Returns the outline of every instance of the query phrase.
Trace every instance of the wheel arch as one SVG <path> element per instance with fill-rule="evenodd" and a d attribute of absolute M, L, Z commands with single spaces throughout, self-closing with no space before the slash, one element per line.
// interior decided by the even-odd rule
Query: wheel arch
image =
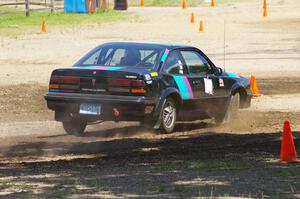
<path fill-rule="evenodd" d="M 168 98 L 172 98 L 175 102 L 176 103 L 177 111 L 178 112 L 182 106 L 182 99 L 179 93 L 174 92 L 166 96 L 166 100 Z"/>
<path fill-rule="evenodd" d="M 158 119 L 154 128 L 159 128 L 161 119 L 160 117 L 161 113 L 162 107 L 165 101 L 168 97 L 170 97 L 175 100 L 177 108 L 177 113 L 178 113 L 182 106 L 183 101 L 182 100 L 181 96 L 178 90 L 174 88 L 167 88 L 161 95 L 158 103 L 157 104 L 155 109 L 154 118 L 158 118 Z"/>
<path fill-rule="evenodd" d="M 240 85 L 236 85 L 232 90 L 232 96 L 236 94 L 237 93 L 239 93 L 240 97 L 240 108 L 244 108 L 246 106 L 247 102 L 247 93 L 246 89 L 242 86 Z"/>

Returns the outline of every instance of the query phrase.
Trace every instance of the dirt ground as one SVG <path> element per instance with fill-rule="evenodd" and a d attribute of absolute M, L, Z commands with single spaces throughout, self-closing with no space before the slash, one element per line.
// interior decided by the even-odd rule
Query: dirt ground
<path fill-rule="evenodd" d="M 1 67 L 0 82 L 0 197 L 11 198 L 173 198 L 300 198 L 300 164 L 283 164 L 278 162 L 283 121 L 290 120 L 298 154 L 300 153 L 300 56 L 300 3 L 293 0 L 275 0 L 269 3 L 268 18 L 262 18 L 262 2 L 246 0 L 219 4 L 213 9 L 208 6 L 189 8 L 183 12 L 180 8 L 130 8 L 128 13 L 138 16 L 130 20 L 98 26 L 93 25 L 66 28 L 62 30 L 48 28 L 49 32 L 45 34 L 22 35 L 16 38 L 0 38 L 0 61 Z M 69 136 L 64 133 L 60 124 L 53 120 L 53 113 L 47 110 L 43 96 L 47 89 L 48 79 L 53 68 L 69 66 L 98 44 L 110 41 L 152 41 L 178 43 L 195 45 L 207 53 L 218 66 L 223 67 L 224 20 L 226 24 L 226 70 L 246 76 L 256 75 L 262 96 L 253 100 L 252 107 L 242 111 L 240 119 L 227 126 L 217 126 L 209 120 L 177 124 L 175 133 L 166 135 L 141 128 L 138 123 L 121 122 L 117 123 L 105 123 L 89 126 L 84 137 Z M 204 20 L 204 33 L 198 33 L 198 24 L 200 19 Z M 193 11 L 196 16 L 196 24 L 189 24 L 189 18 Z"/>

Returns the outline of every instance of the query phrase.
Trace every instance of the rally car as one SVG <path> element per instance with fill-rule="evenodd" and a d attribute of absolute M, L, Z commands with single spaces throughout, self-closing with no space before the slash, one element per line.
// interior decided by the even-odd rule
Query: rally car
<path fill-rule="evenodd" d="M 176 121 L 188 121 L 212 118 L 219 124 L 230 120 L 237 112 L 239 108 L 246 108 L 250 106 L 252 94 L 250 90 L 249 80 L 233 73 L 226 72 L 215 66 L 209 58 L 200 50 L 192 46 L 151 43 L 119 42 L 106 43 L 95 48 L 82 58 L 70 68 L 55 69 L 52 73 L 48 91 L 45 96 L 48 108 L 55 111 L 55 120 L 61 121 L 67 134 L 82 135 L 87 125 L 100 121 L 137 121 L 167 133 L 173 132 Z"/>

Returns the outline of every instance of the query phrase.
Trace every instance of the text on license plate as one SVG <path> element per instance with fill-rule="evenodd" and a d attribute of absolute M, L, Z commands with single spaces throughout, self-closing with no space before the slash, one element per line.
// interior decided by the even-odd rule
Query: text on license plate
<path fill-rule="evenodd" d="M 79 113 L 82 114 L 96 115 L 100 115 L 101 113 L 101 105 L 99 104 L 81 103 L 83 104 L 80 104 L 80 108 Z"/>

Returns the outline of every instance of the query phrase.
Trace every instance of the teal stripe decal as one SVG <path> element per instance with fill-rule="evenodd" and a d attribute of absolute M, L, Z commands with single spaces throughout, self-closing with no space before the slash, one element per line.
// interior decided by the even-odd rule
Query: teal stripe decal
<path fill-rule="evenodd" d="M 178 76 L 174 75 L 173 77 L 178 87 L 182 98 L 184 99 L 188 99 L 190 98 L 189 91 L 185 82 L 185 81 L 182 76 Z"/>
<path fill-rule="evenodd" d="M 240 76 L 236 74 L 228 72 L 225 73 L 230 77 L 236 78 L 240 78 Z"/>
<path fill-rule="evenodd" d="M 168 49 L 166 49 L 161 59 L 161 62 L 165 62 L 166 59 L 168 55 L 170 50 Z"/>
<path fill-rule="evenodd" d="M 113 71 L 123 69 L 125 67 L 109 67 L 107 70 Z"/>

